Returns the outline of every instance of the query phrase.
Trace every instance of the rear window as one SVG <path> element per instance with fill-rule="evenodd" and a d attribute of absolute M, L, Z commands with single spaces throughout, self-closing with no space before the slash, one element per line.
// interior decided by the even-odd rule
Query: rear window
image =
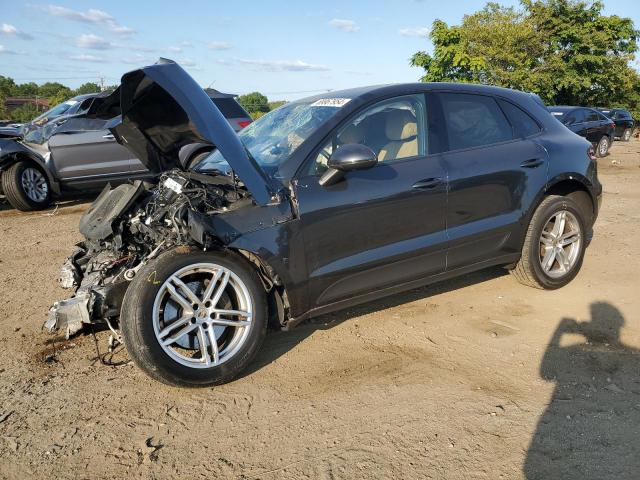
<path fill-rule="evenodd" d="M 225 118 L 237 118 L 241 117 L 245 118 L 249 116 L 242 107 L 232 98 L 212 98 L 213 101 Z"/>
<path fill-rule="evenodd" d="M 449 150 L 453 150 L 469 148 L 492 144 L 510 140 L 513 138 L 512 128 L 495 100 L 491 97 L 480 95 L 456 93 L 442 93 L 440 96 L 448 132 Z"/>
<path fill-rule="evenodd" d="M 623 110 L 618 110 L 617 112 L 616 110 L 613 116 L 614 119 L 630 119 L 632 118 L 631 114 L 627 111 Z"/>
<path fill-rule="evenodd" d="M 498 102 L 510 121 L 514 129 L 514 134 L 518 137 L 527 137 L 535 134 L 539 132 L 540 128 L 536 121 L 528 114 L 518 107 L 507 101 L 499 99 Z"/>
<path fill-rule="evenodd" d="M 584 120 L 588 122 L 602 120 L 601 114 L 597 112 L 592 110 L 588 110 L 586 116 L 586 120 Z"/>

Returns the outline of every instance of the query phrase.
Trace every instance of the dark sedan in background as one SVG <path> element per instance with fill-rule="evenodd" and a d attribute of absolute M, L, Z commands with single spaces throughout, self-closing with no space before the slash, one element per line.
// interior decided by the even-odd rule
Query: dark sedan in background
<path fill-rule="evenodd" d="M 566 106 L 549 106 L 548 109 L 554 117 L 572 131 L 590 141 L 595 146 L 597 157 L 603 157 L 607 155 L 610 147 L 614 140 L 614 135 L 615 125 L 613 121 L 602 113 L 594 109 L 586 107 Z"/>
<path fill-rule="evenodd" d="M 132 155 L 129 150 L 117 143 L 108 128 L 109 121 L 84 118 L 84 113 L 92 103 L 108 96 L 110 91 L 97 94 L 81 95 L 60 104 L 44 113 L 22 128 L 21 133 L 13 138 L 0 139 L 0 190 L 14 208 L 24 211 L 43 209 L 49 205 L 52 198 L 93 192 L 101 189 L 108 183 L 117 184 L 136 179 L 150 178 L 154 176 L 139 159 Z M 251 117 L 235 99 L 235 95 L 227 94 L 208 88 L 206 93 L 231 125 L 237 132 L 251 123 Z M 195 145 L 181 153 L 191 158 L 195 158 L 211 148 Z"/>
<path fill-rule="evenodd" d="M 615 137 L 627 142 L 631 139 L 635 125 L 635 123 L 631 113 L 627 110 L 622 108 L 603 109 L 598 110 L 615 122 Z"/>

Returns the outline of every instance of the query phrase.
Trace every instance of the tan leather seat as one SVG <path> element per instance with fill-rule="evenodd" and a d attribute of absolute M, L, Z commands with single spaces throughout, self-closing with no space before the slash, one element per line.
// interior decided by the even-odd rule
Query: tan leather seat
<path fill-rule="evenodd" d="M 378 157 L 380 161 L 411 157 L 418 155 L 417 128 L 417 124 L 415 116 L 409 110 L 396 109 L 387 113 L 385 130 L 387 138 L 391 141 L 380 150 Z"/>
<path fill-rule="evenodd" d="M 353 144 L 363 144 L 365 136 L 364 131 L 361 125 L 350 124 L 339 134 L 338 139 L 338 145 Z"/>

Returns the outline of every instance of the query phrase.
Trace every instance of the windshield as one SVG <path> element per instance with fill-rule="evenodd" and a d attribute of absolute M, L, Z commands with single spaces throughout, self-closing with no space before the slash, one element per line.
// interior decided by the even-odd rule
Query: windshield
<path fill-rule="evenodd" d="M 265 115 L 238 133 L 238 137 L 254 159 L 267 174 L 275 176 L 279 166 L 315 131 L 336 113 L 342 105 L 349 100 L 342 99 L 342 103 L 333 103 L 322 100 L 311 102 L 296 102 L 287 104 Z M 204 172 L 217 170 L 225 172 L 229 170 L 228 163 L 216 149 L 194 168 L 198 171 Z"/>
<path fill-rule="evenodd" d="M 59 104 L 35 118 L 32 122 L 33 123 L 37 124 L 43 121 L 48 121 L 52 119 L 62 115 L 68 111 L 71 107 L 79 103 L 77 100 L 70 100 Z"/>

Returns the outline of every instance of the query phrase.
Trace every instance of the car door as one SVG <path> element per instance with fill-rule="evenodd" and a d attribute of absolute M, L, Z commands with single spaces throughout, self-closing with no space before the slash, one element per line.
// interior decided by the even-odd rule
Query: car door
<path fill-rule="evenodd" d="M 546 183 L 548 160 L 546 152 L 535 140 L 540 128 L 533 118 L 516 105 L 504 99 L 498 100 L 491 96 L 467 93 L 439 92 L 446 133 L 446 151 L 442 156 L 445 168 L 448 173 L 449 187 L 446 221 L 449 246 L 447 257 L 447 271 L 518 254 L 521 246 L 520 239 L 524 221 L 535 197 Z"/>
<path fill-rule="evenodd" d="M 396 97 L 379 102 L 362 110 L 335 131 L 327 142 L 313 155 L 296 182 L 296 194 L 304 239 L 308 274 L 309 308 L 330 304 L 376 290 L 394 287 L 444 270 L 446 242 L 445 221 L 446 195 L 446 172 L 439 156 L 429 154 L 426 123 L 429 114 L 423 94 Z M 343 180 L 331 186 L 321 186 L 318 182 L 331 153 L 343 145 L 355 143 L 367 145 L 378 154 L 378 164 L 370 169 L 346 172 Z"/>
<path fill-rule="evenodd" d="M 577 134 L 586 138 L 588 134 L 588 125 L 586 121 L 585 109 L 580 108 L 568 113 L 565 125 L 572 131 Z"/>
<path fill-rule="evenodd" d="M 49 140 L 49 148 L 54 166 L 59 179 L 64 186 L 71 188 L 99 188 L 108 182 L 127 181 L 131 176 L 132 154 L 124 147 L 116 142 L 112 134 L 106 129 L 90 129 L 86 130 L 73 130 L 53 135 Z"/>
<path fill-rule="evenodd" d="M 584 113 L 586 132 L 586 138 L 593 143 L 597 144 L 602 136 L 607 135 L 609 121 L 603 118 L 603 116 L 594 110 L 588 109 L 583 109 Z"/>

